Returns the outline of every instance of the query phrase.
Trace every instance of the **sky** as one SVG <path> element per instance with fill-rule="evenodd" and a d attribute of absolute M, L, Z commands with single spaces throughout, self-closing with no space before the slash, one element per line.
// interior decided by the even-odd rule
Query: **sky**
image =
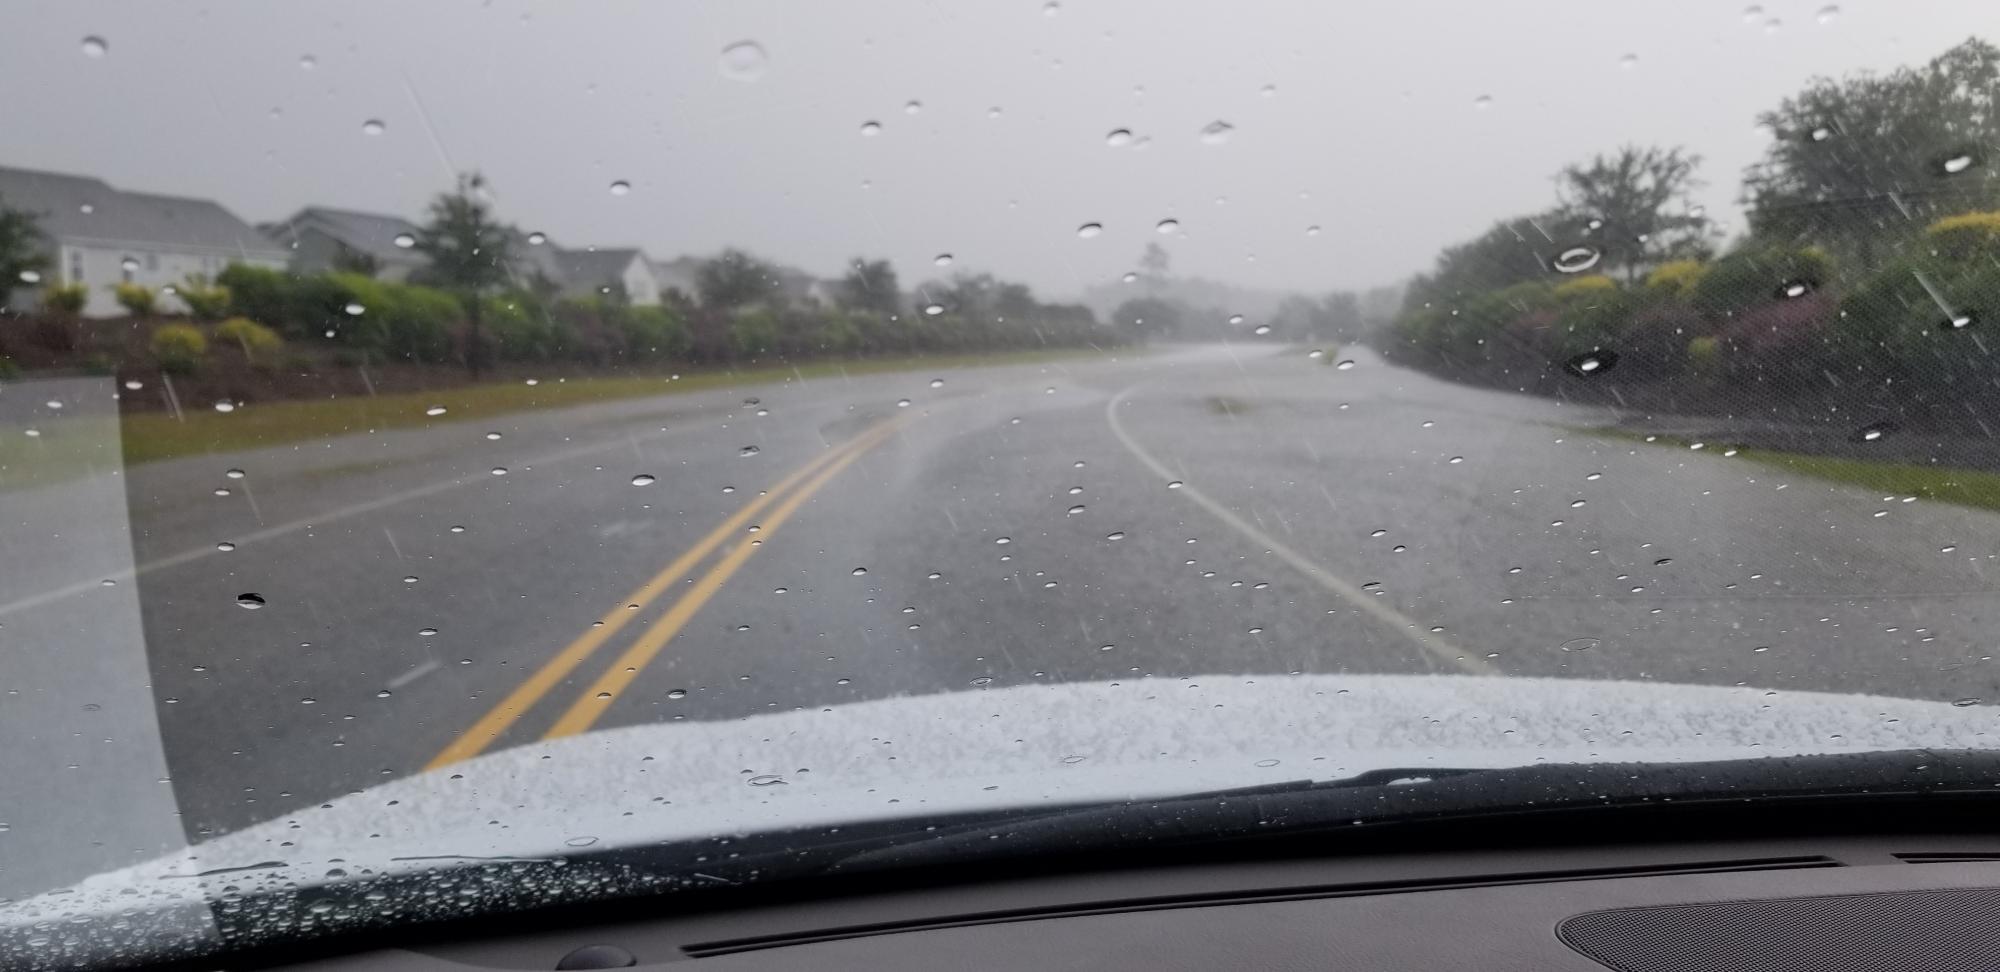
<path fill-rule="evenodd" d="M 1560 3 L 1238 2 L 938 0 L 934 2 L 168 3 L 67 2 L 19 8 L 0 37 L 0 89 L 10 103 L 0 164 L 100 176 L 120 188 L 212 198 L 254 223 L 315 204 L 420 217 L 426 201 L 466 168 L 486 174 L 502 218 L 568 245 L 637 245 L 661 260 L 733 245 L 829 277 L 858 255 L 893 259 L 906 286 L 956 270 L 986 270 L 1059 298 L 1123 275 L 1150 241 L 1168 248 L 1174 272 L 1252 287 L 1316 292 L 1386 284 L 1427 268 L 1440 246 L 1475 235 L 1496 219 L 1549 206 L 1557 169 L 1628 142 L 1683 146 L 1703 157 L 1700 205 L 1735 224 L 1740 173 L 1768 144 L 1754 117 L 1812 78 L 1919 63 L 1973 34 L 2000 40 L 2000 10 L 1991 2 Z"/>

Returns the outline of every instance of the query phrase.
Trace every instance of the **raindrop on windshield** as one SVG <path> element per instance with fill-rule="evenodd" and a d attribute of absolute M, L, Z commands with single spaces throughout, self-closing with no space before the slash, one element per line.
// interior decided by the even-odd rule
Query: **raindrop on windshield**
<path fill-rule="evenodd" d="M 213 406 L 215 411 L 223 413 L 233 412 L 237 406 L 233 402 L 225 401 L 217 401 Z"/>
<path fill-rule="evenodd" d="M 42 278 L 41 274 L 37 271 L 30 269 L 20 271 L 19 275 L 19 279 L 23 282 L 31 284 L 40 282 Z"/>
<path fill-rule="evenodd" d="M 748 82 L 757 80 L 763 75 L 767 64 L 767 55 L 763 47 L 755 41 L 743 40 L 728 45 L 721 49 L 719 67 L 724 77 L 738 81 Z"/>
<path fill-rule="evenodd" d="M 1827 5 L 1819 10 L 1816 15 L 1816 21 L 1820 24 L 1828 24 L 1838 19 L 1841 12 L 1840 8 L 1836 5 Z"/>
<path fill-rule="evenodd" d="M 1080 225 L 1077 230 L 1077 235 L 1079 238 L 1088 239 L 1098 236 L 1102 232 L 1103 228 L 1100 223 L 1091 222 Z"/>
<path fill-rule="evenodd" d="M 1967 697 L 1954 700 L 1951 704 L 1957 707 L 1970 707 L 1980 704 L 1982 700 L 1975 697 Z"/>
<path fill-rule="evenodd" d="M 245 471 L 239 468 L 232 468 L 225 471 L 225 477 L 231 479 L 240 479 L 245 478 Z"/>
<path fill-rule="evenodd" d="M 527 236 L 527 242 L 531 245 L 543 245 L 547 240 L 547 235 L 538 231 L 532 232 Z"/>
<path fill-rule="evenodd" d="M 364 134 L 373 136 L 382 134 L 386 128 L 385 124 L 379 119 L 367 119 L 362 125 L 362 130 Z"/>
<path fill-rule="evenodd" d="M 216 550 L 223 552 L 231 552 L 237 549 L 236 543 L 227 541 L 223 541 L 216 544 Z"/>
<path fill-rule="evenodd" d="M 666 697 L 670 700 L 677 700 L 684 699 L 688 693 L 683 689 L 673 689 L 666 692 Z"/>
<path fill-rule="evenodd" d="M 402 233 L 395 236 L 393 240 L 394 245 L 399 248 L 408 249 L 414 247 L 416 243 L 416 239 L 413 235 L 406 233 Z"/>
<path fill-rule="evenodd" d="M 1950 315 L 1940 323 L 1940 328 L 1947 331 L 1960 330 L 1970 327 L 1977 323 L 1978 317 L 1970 311 Z"/>
<path fill-rule="evenodd" d="M 239 607 L 250 610 L 261 609 L 266 603 L 266 599 L 258 593 L 242 593 L 237 596 L 236 602 Z"/>
<path fill-rule="evenodd" d="M 945 384 L 944 380 L 940 378 L 934 378 L 929 381 L 929 387 L 933 389 L 940 388 Z"/>
<path fill-rule="evenodd" d="M 744 457 L 750 457 L 759 454 L 761 450 L 757 445 L 745 445 L 739 451 L 739 456 Z"/>
<path fill-rule="evenodd" d="M 786 785 L 786 781 L 780 776 L 773 774 L 765 774 L 751 777 L 746 781 L 748 785 L 760 787 L 779 785 Z"/>
<path fill-rule="evenodd" d="M 1618 64 L 1621 68 L 1628 69 L 1636 68 L 1639 62 L 1639 58 L 1636 54 L 1628 53 L 1619 58 Z"/>
<path fill-rule="evenodd" d="M 630 481 L 632 486 L 647 486 L 656 483 L 656 476 L 648 474 L 640 474 L 634 476 Z"/>
<path fill-rule="evenodd" d="M 1579 273 L 1597 265 L 1601 259 L 1602 253 L 1593 247 L 1577 245 L 1565 249 L 1556 255 L 1551 264 L 1552 268 L 1558 272 L 1568 274 Z"/>
<path fill-rule="evenodd" d="M 1171 234 L 1177 232 L 1179 228 L 1179 224 L 1177 220 L 1169 218 L 1160 221 L 1156 224 L 1155 231 L 1161 234 Z"/>
<path fill-rule="evenodd" d="M 1270 333 L 1272 329 L 1268 324 L 1260 324 L 1253 329 L 1253 334 L 1258 335 L 1266 335 Z"/>
<path fill-rule="evenodd" d="M 82 54 L 91 58 L 100 58 L 108 52 L 108 43 L 102 38 L 94 35 L 83 38 L 81 45 Z"/>
<path fill-rule="evenodd" d="M 1775 292 L 1776 296 L 1781 299 L 1795 299 L 1806 295 L 1815 289 L 1815 284 L 1811 281 L 1804 279 L 1794 279 L 1782 283 Z"/>
<path fill-rule="evenodd" d="M 951 253 L 939 253 L 933 260 L 934 265 L 941 267 L 950 266 L 954 259 Z"/>
<path fill-rule="evenodd" d="M 1564 363 L 1564 368 L 1571 373 L 1580 377 L 1591 377 L 1609 370 L 1617 364 L 1619 355 L 1612 351 L 1601 349 L 1576 355 Z"/>
<path fill-rule="evenodd" d="M 508 475 L 509 471 L 507 467 L 496 466 L 490 470 L 490 474 L 495 477 Z"/>
<path fill-rule="evenodd" d="M 1943 159 L 1938 166 L 1944 174 L 1955 174 L 1965 171 L 1973 165 L 1975 160 L 1970 153 L 1959 153 Z"/>
<path fill-rule="evenodd" d="M 1579 652 L 1588 650 L 1598 647 L 1601 643 L 1600 639 L 1590 638 L 1578 638 L 1565 641 L 1558 645 L 1559 650 L 1566 652 Z"/>
<path fill-rule="evenodd" d="M 624 180 L 617 180 L 609 184 L 609 192 L 614 196 L 625 196 L 631 191 L 631 187 L 630 183 Z"/>
<path fill-rule="evenodd" d="M 1220 145 L 1225 143 L 1230 139 L 1235 127 L 1223 120 L 1217 120 L 1203 127 L 1200 131 L 1199 136 L 1202 143 L 1208 145 Z"/>
<path fill-rule="evenodd" d="M 1483 94 L 1476 97 L 1473 102 L 1475 108 L 1483 110 L 1489 108 L 1493 102 L 1492 96 Z"/>
<path fill-rule="evenodd" d="M 344 312 L 351 316 L 359 316 L 366 312 L 365 306 L 357 302 L 350 302 L 345 305 Z"/>
<path fill-rule="evenodd" d="M 882 127 L 879 122 L 870 120 L 863 123 L 860 128 L 860 133 L 864 136 L 874 136 L 879 134 Z"/>
<path fill-rule="evenodd" d="M 1336 365 L 1336 369 L 1341 371 L 1352 370 L 1355 366 L 1355 362 L 1350 359 L 1340 361 Z"/>
<path fill-rule="evenodd" d="M 924 313 L 928 316 L 936 316 L 942 314 L 945 309 L 942 304 L 934 303 L 929 303 L 924 308 Z"/>
<path fill-rule="evenodd" d="M 858 566 L 853 568 L 850 572 L 852 576 L 862 576 L 868 574 L 868 569 L 864 566 Z"/>
<path fill-rule="evenodd" d="M 434 405 L 426 408 L 425 415 L 434 417 L 446 414 L 447 408 L 441 405 Z"/>
<path fill-rule="evenodd" d="M 1174 480 L 1167 483 L 1166 485 L 1168 489 L 1179 489 L 1184 486 L 1184 482 L 1180 480 Z"/>
<path fill-rule="evenodd" d="M 1120 128 L 1113 130 L 1106 135 L 1106 144 L 1111 147 L 1122 147 L 1132 142 L 1132 133 L 1127 129 Z"/>

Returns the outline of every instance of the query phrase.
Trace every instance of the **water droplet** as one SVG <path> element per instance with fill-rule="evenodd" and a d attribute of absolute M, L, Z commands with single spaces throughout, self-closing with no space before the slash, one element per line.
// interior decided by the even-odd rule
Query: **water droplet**
<path fill-rule="evenodd" d="M 1618 64 L 1621 68 L 1629 70 L 1636 68 L 1639 62 L 1639 58 L 1636 54 L 1628 53 L 1619 58 Z"/>
<path fill-rule="evenodd" d="M 239 468 L 232 468 L 225 471 L 225 477 L 231 479 L 241 479 L 245 478 L 245 471 Z"/>
<path fill-rule="evenodd" d="M 1184 482 L 1180 480 L 1174 480 L 1166 483 L 1166 488 L 1171 490 L 1175 489 L 1179 489 L 1184 486 Z"/>
<path fill-rule="evenodd" d="M 455 525 L 449 528 L 449 532 L 455 534 L 462 534 L 468 529 L 462 525 Z"/>
<path fill-rule="evenodd" d="M 755 41 L 745 40 L 726 45 L 720 52 L 719 69 L 723 76 L 732 80 L 744 82 L 756 81 L 763 75 L 767 64 L 767 54 L 763 47 Z"/>
<path fill-rule="evenodd" d="M 1312 225 L 1307 227 L 1306 232 L 1307 237 L 1315 237 L 1322 232 L 1321 227 L 1317 225 Z"/>
<path fill-rule="evenodd" d="M 1588 352 L 1573 357 L 1564 363 L 1564 368 L 1573 374 L 1582 377 L 1590 377 L 1612 369 L 1617 364 L 1619 357 L 1615 352 L 1601 349 Z"/>
<path fill-rule="evenodd" d="M 509 471 L 508 467 L 497 466 L 490 469 L 490 474 L 495 477 L 508 475 Z"/>
<path fill-rule="evenodd" d="M 1259 324 L 1253 330 L 1253 334 L 1258 335 L 1268 335 L 1272 329 L 1270 325 L 1266 324 Z"/>
<path fill-rule="evenodd" d="M 923 107 L 920 101 L 913 100 L 906 102 L 903 108 L 905 114 L 910 115 L 914 115 L 920 113 Z"/>
<path fill-rule="evenodd" d="M 860 127 L 860 133 L 864 136 L 877 136 L 881 131 L 882 127 L 880 123 L 876 121 L 870 120 L 863 123 Z"/>
<path fill-rule="evenodd" d="M 688 694 L 686 690 L 682 689 L 673 689 L 666 692 L 666 698 L 670 700 L 680 700 L 685 698 Z"/>
<path fill-rule="evenodd" d="M 345 313 L 351 316 L 359 316 L 365 313 L 366 308 L 361 304 L 357 302 L 350 302 L 345 305 L 344 309 Z"/>
<path fill-rule="evenodd" d="M 1011 543 L 1011 537 L 1002 536 L 995 539 L 994 542 L 997 545 L 1007 545 Z"/>
<path fill-rule="evenodd" d="M 936 316 L 942 314 L 945 309 L 942 304 L 934 303 L 929 303 L 924 308 L 924 313 L 928 316 Z"/>
<path fill-rule="evenodd" d="M 1980 704 L 1982 700 L 1975 697 L 1967 697 L 1954 700 L 1951 704 L 1957 707 L 1969 707 Z"/>
<path fill-rule="evenodd" d="M 213 406 L 215 411 L 223 413 L 233 412 L 237 406 L 233 402 L 225 401 L 217 401 Z"/>
<path fill-rule="evenodd" d="M 1070 507 L 1067 511 L 1067 515 L 1076 515 L 1085 511 L 1086 507 L 1080 504 Z"/>
<path fill-rule="evenodd" d="M 1132 140 L 1132 133 L 1127 129 L 1120 128 L 1110 131 L 1106 136 L 1106 144 L 1111 147 L 1122 147 L 1129 144 Z"/>
<path fill-rule="evenodd" d="M 1794 299 L 1804 296 L 1812 291 L 1816 285 L 1811 281 L 1800 278 L 1783 282 L 1776 290 L 1776 296 L 1781 299 Z"/>
<path fill-rule="evenodd" d="M 1050 0 L 1042 6 L 1042 12 L 1045 17 L 1056 17 L 1060 12 L 1061 8 L 1059 3 L 1054 0 Z"/>
<path fill-rule="evenodd" d="M 943 387 L 946 382 L 940 378 L 934 378 L 929 381 L 929 387 L 935 389 Z"/>
<path fill-rule="evenodd" d="M 779 785 L 786 785 L 786 781 L 781 776 L 774 774 L 764 774 L 751 777 L 746 781 L 747 785 L 761 787 Z"/>
<path fill-rule="evenodd" d="M 1321 349 L 1313 349 L 1308 352 L 1308 358 L 1316 360 L 1324 357 L 1325 352 Z"/>
<path fill-rule="evenodd" d="M 1226 143 L 1234 132 L 1234 126 L 1222 120 L 1216 120 L 1203 127 L 1200 131 L 1199 137 L 1202 144 L 1211 145 L 1220 145 Z"/>
<path fill-rule="evenodd" d="M 907 399 L 899 399 L 896 403 L 897 408 L 905 408 L 911 405 L 911 400 L 906 398 Z"/>
<path fill-rule="evenodd" d="M 739 457 L 749 457 L 757 455 L 761 452 L 760 447 L 753 445 L 747 445 L 740 448 L 739 453 Z"/>
<path fill-rule="evenodd" d="M 135 257 L 123 257 L 120 264 L 122 269 L 126 271 L 136 271 L 139 267 L 139 262 Z"/>
<path fill-rule="evenodd" d="M 1164 234 L 1171 234 L 1179 231 L 1179 224 L 1177 220 L 1169 218 L 1161 220 L 1157 223 L 1155 228 L 1157 233 Z"/>
<path fill-rule="evenodd" d="M 1810 134 L 1811 141 L 1823 141 L 1830 137 L 1833 133 L 1832 129 L 1824 126 L 1813 128 Z"/>
<path fill-rule="evenodd" d="M 37 270 L 30 269 L 20 271 L 18 276 L 21 281 L 31 284 L 41 282 L 42 276 Z"/>
<path fill-rule="evenodd" d="M 260 609 L 265 606 L 266 600 L 262 595 L 255 593 L 242 593 L 237 596 L 236 602 L 239 607 L 250 610 Z"/>
<path fill-rule="evenodd" d="M 433 417 L 443 415 L 447 413 L 447 407 L 440 405 L 434 405 L 426 408 L 425 415 Z"/>
<path fill-rule="evenodd" d="M 102 58 L 108 51 L 108 43 L 101 37 L 93 35 L 84 37 L 81 43 L 81 50 L 86 57 L 95 58 Z"/>
<path fill-rule="evenodd" d="M 1821 8 L 1816 15 L 1816 20 L 1820 25 L 1829 24 L 1837 20 L 1841 12 L 1840 6 L 1834 5 L 1828 5 Z"/>
<path fill-rule="evenodd" d="M 1128 284 L 1135 282 L 1138 278 L 1137 272 L 1127 272 L 1120 277 L 1121 281 Z"/>
<path fill-rule="evenodd" d="M 1551 264 L 1552 268 L 1558 272 L 1568 274 L 1579 273 L 1597 265 L 1603 256 L 1600 251 L 1590 246 L 1576 245 L 1565 249 L 1556 255 Z"/>
<path fill-rule="evenodd" d="M 868 574 L 868 569 L 864 566 L 858 566 L 853 568 L 850 572 L 852 576 L 862 576 Z"/>
<path fill-rule="evenodd" d="M 485 438 L 490 441 L 493 440 L 498 440 L 502 438 L 502 433 L 498 431 L 490 431 L 485 434 Z"/>
<path fill-rule="evenodd" d="M 1103 228 L 1100 223 L 1091 222 L 1080 225 L 1077 230 L 1077 237 L 1085 239 L 1091 239 L 1101 234 Z"/>
<path fill-rule="evenodd" d="M 1493 102 L 1492 96 L 1483 94 L 1475 97 L 1473 104 L 1476 109 L 1484 110 L 1490 108 Z"/>
<path fill-rule="evenodd" d="M 609 192 L 614 196 L 625 196 L 631 191 L 631 187 L 630 183 L 624 180 L 617 180 L 609 184 Z"/>
<path fill-rule="evenodd" d="M 382 134 L 386 128 L 385 124 L 379 119 L 367 119 L 362 125 L 362 130 L 364 134 L 374 136 Z"/>
<path fill-rule="evenodd" d="M 1949 157 L 1942 160 L 1939 166 L 1944 174 L 1956 174 L 1964 171 L 1972 166 L 1975 160 L 1971 154 L 1961 153 Z"/>
<path fill-rule="evenodd" d="M 1336 364 L 1336 369 L 1341 371 L 1352 370 L 1355 366 L 1355 362 L 1350 359 L 1341 361 Z"/>
<path fill-rule="evenodd" d="M 1978 319 L 1974 313 L 1966 311 L 1948 317 L 1940 323 L 1940 328 L 1949 331 L 1966 329 L 1977 323 Z"/>

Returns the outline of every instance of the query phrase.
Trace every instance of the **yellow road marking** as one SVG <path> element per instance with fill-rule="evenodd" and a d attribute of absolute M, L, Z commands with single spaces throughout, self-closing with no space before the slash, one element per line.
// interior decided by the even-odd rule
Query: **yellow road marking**
<path fill-rule="evenodd" d="M 766 507 L 815 472 L 863 448 L 872 447 L 883 426 L 876 427 L 837 448 L 827 450 L 737 511 L 602 617 L 599 625 L 587 630 L 525 680 L 428 763 L 425 770 L 436 769 L 478 755 L 607 640 L 711 553 L 743 528 Z"/>
<path fill-rule="evenodd" d="M 590 685 L 558 720 L 542 739 L 554 739 L 586 732 L 646 666 L 747 560 L 758 546 L 744 541 L 722 558 Z M 763 539 L 768 542 L 780 526 L 808 499 L 860 456 L 889 438 L 894 430 L 884 426 L 863 436 L 870 441 L 850 450 L 787 498 L 763 523 Z"/>

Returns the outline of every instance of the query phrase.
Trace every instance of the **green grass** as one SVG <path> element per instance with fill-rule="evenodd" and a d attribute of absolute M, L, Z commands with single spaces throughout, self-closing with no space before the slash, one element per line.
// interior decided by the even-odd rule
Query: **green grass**
<path fill-rule="evenodd" d="M 259 404 L 225 414 L 202 408 L 188 408 L 182 421 L 163 413 L 140 413 L 123 418 L 124 460 L 129 464 L 214 452 L 225 452 L 368 431 L 475 419 L 532 409 L 559 408 L 624 398 L 688 393 L 730 386 L 923 369 L 943 369 L 1052 362 L 1099 355 L 1104 352 L 1065 350 L 986 354 L 924 355 L 753 367 L 739 370 L 690 372 L 671 382 L 666 375 L 571 378 L 528 385 L 521 381 L 475 385 L 429 392 Z M 447 409 L 440 417 L 425 414 L 434 405 Z"/>
<path fill-rule="evenodd" d="M 1912 496 L 1979 509 L 2000 510 L 2000 473 L 1956 468 L 1833 457 L 1751 448 L 1738 448 L 1734 457 L 1826 481 L 1863 487 L 1880 495 Z M 1669 436 L 1646 436 L 1619 430 L 1592 429 L 1587 431 L 1602 436 L 1686 449 L 1693 441 Z M 1719 452 L 1722 447 L 1710 442 L 1708 448 Z"/>

